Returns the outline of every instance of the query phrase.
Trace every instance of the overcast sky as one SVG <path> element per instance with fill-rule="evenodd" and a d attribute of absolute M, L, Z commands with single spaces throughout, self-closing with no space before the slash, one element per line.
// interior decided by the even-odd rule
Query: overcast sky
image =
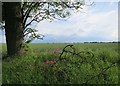
<path fill-rule="evenodd" d="M 118 41 L 118 2 L 114 2 L 118 0 L 115 0 L 108 0 L 112 2 L 95 2 L 95 5 L 91 6 L 85 6 L 84 9 L 79 12 L 72 14 L 70 18 L 65 21 L 55 20 L 51 22 L 47 21 L 43 21 L 39 23 L 36 27 L 37 28 L 39 33 L 45 35 L 44 39 L 42 40 L 34 40 L 33 43 L 54 43 L 52 42 L 56 43 L 73 42 L 78 42 L 101 41 Z M 2 36 L 2 42 L 5 42 L 5 37 L 4 37 L 1 35 L 5 35 L 2 33 L 0 33 L 0 42 L 1 40 L 1 36 Z M 100 0 L 96 0 L 98 1 Z"/>
<path fill-rule="evenodd" d="M 117 41 L 118 39 L 118 3 L 116 2 L 110 3 L 112 2 L 96 2 L 94 6 L 87 6 L 82 10 L 81 11 L 83 12 L 79 12 L 74 14 L 66 21 L 54 20 L 56 21 L 50 22 L 44 21 L 38 24 L 36 28 L 38 29 L 39 33 L 43 34 L 45 35 L 44 40 L 35 40 L 34 42 L 68 42 L 76 42 L 93 41 Z"/>

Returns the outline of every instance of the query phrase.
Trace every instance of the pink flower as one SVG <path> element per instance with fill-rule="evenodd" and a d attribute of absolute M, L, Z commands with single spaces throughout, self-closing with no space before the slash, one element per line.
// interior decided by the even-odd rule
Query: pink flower
<path fill-rule="evenodd" d="M 53 60 L 53 61 L 46 60 L 44 63 L 45 64 L 52 64 L 50 65 L 55 64 L 56 64 L 56 61 Z"/>
<path fill-rule="evenodd" d="M 52 55 L 59 55 L 61 51 L 61 49 L 57 48 L 55 50 L 54 48 L 51 52 Z"/>

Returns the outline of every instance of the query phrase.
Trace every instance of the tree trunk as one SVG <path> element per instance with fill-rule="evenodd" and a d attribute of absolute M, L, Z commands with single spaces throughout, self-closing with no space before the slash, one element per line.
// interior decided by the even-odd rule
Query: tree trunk
<path fill-rule="evenodd" d="M 5 2 L 4 4 L 5 20 L 5 27 L 6 39 L 7 49 L 7 53 L 9 56 L 20 55 L 23 53 L 23 49 L 22 45 L 23 41 L 23 34 L 24 36 L 23 31 L 23 23 L 21 9 L 21 2 Z"/>

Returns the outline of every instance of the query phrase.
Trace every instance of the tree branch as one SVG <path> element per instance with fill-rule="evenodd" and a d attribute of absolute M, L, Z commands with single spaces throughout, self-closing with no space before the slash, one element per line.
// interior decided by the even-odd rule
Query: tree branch
<path fill-rule="evenodd" d="M 37 15 L 38 17 L 41 13 L 40 11 L 38 14 L 34 16 L 34 17 L 29 23 L 25 25 L 25 28 L 30 25 L 33 21 L 36 21 Z M 42 21 L 44 19 L 39 20 Z"/>
<path fill-rule="evenodd" d="M 24 26 L 28 18 L 30 13 L 33 9 L 33 8 L 39 4 L 38 2 L 33 2 L 30 4 L 31 6 L 26 12 L 24 16 L 23 23 Z M 31 4 L 35 3 L 34 4 L 34 5 Z"/>

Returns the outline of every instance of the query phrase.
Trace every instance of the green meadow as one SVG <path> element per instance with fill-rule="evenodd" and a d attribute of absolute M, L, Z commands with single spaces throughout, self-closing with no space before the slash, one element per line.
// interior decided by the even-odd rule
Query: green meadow
<path fill-rule="evenodd" d="M 6 51 L 6 47 L 4 43 L 2 46 L 2 54 L 3 58 L 2 63 L 2 83 L 5 84 L 118 84 L 119 79 L 118 76 L 118 65 L 117 63 L 119 58 L 118 57 L 118 43 L 72 43 L 74 46 L 76 50 L 75 52 L 77 53 L 82 52 L 90 52 L 94 54 L 93 58 L 86 55 L 84 55 L 88 53 L 84 53 L 83 55 L 73 55 L 70 53 L 64 53 L 61 57 L 65 60 L 60 60 L 60 55 L 63 50 L 63 48 L 69 43 L 51 43 L 53 44 L 44 43 L 42 44 L 29 44 L 27 48 L 26 49 L 27 53 L 25 55 L 17 57 L 10 58 L 10 57 L 5 58 Z M 72 48 L 68 48 L 69 51 Z"/>

